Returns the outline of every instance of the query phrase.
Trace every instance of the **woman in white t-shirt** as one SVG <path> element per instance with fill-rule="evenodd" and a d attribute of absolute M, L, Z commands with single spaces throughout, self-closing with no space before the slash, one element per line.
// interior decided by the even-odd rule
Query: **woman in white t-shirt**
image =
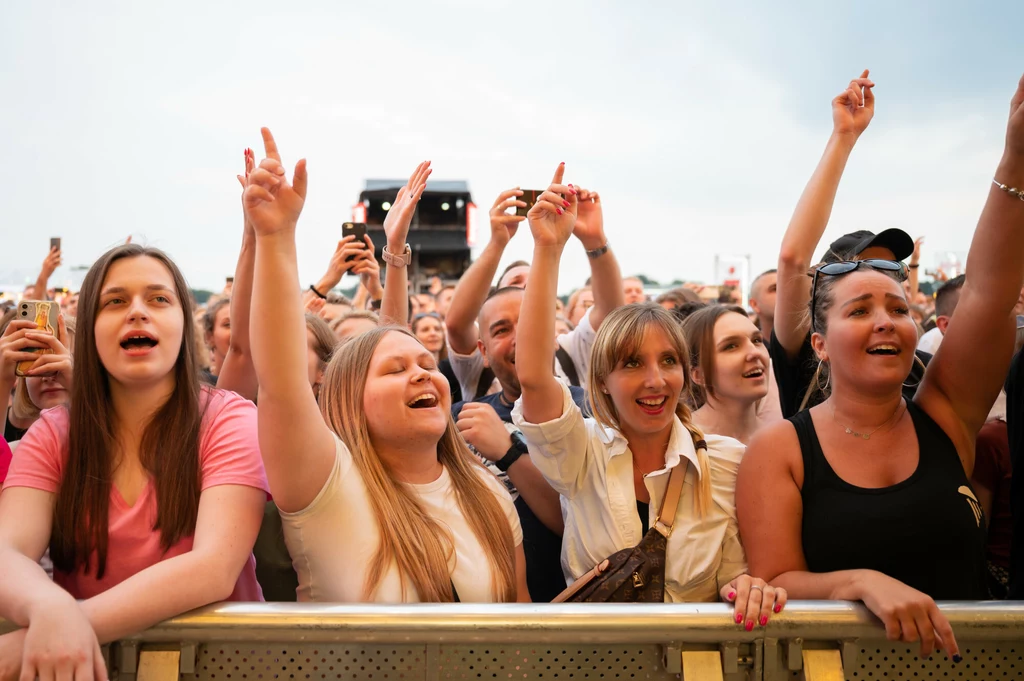
<path fill-rule="evenodd" d="M 451 396 L 433 355 L 406 329 L 383 326 L 352 339 L 337 351 L 326 369 L 317 406 L 306 377 L 306 346 L 297 281 L 295 230 L 306 192 L 305 162 L 300 160 L 289 185 L 272 135 L 262 130 L 268 157 L 250 175 L 242 203 L 257 236 L 251 323 L 253 358 L 259 382 L 259 436 L 271 490 L 282 516 L 286 540 L 299 580 L 299 601 L 366 602 L 528 601 L 521 530 L 512 500 L 494 476 L 475 461 L 450 418 Z M 383 257 L 389 265 L 380 317 L 386 322 L 404 327 L 408 316 L 406 233 L 430 172 L 427 162 L 421 164 L 393 203 L 384 226 L 388 238 Z"/>
<path fill-rule="evenodd" d="M 522 302 L 516 360 L 522 395 L 512 414 L 523 433 L 537 469 L 564 498 L 567 509 L 561 561 L 569 579 L 577 579 L 611 554 L 639 543 L 645 522 L 652 528 L 673 467 L 686 466 L 683 494 L 667 544 L 665 567 L 665 599 L 674 602 L 723 600 L 736 603 L 734 617 L 750 631 L 758 624 L 764 627 L 772 611 L 778 612 L 785 603 L 785 593 L 748 576 L 735 516 L 735 477 L 744 446 L 735 439 L 699 433 L 681 396 L 689 380 L 688 354 L 682 332 L 672 315 L 656 303 L 640 303 L 617 308 L 603 322 L 594 344 L 589 368 L 588 397 L 595 418 L 585 418 L 565 387 L 552 376 L 548 344 L 553 331 L 554 305 L 560 255 L 575 226 L 577 199 L 575 187 L 561 184 L 565 165 L 559 165 L 552 184 L 529 212 L 528 219 L 535 242 L 533 265 Z M 603 257 L 600 248 L 589 257 Z M 694 444 L 706 439 L 706 448 Z"/>

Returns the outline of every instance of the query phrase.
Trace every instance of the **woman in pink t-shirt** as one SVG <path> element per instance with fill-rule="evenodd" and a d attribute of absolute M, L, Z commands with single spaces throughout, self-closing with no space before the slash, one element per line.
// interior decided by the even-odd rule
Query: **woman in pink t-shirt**
<path fill-rule="evenodd" d="M 97 644 L 119 638 L 191 609 L 224 599 L 261 601 L 251 551 L 262 517 L 267 485 L 257 443 L 255 406 L 233 394 L 200 387 L 196 363 L 192 302 L 186 283 L 175 264 L 159 250 L 128 244 L 109 250 L 90 269 L 81 289 L 70 406 L 45 411 L 20 442 L 0 498 L 0 616 L 26 628 L 0 637 L 0 674 L 22 666 L 23 677 L 85 680 L 107 676 Z M 36 563 L 48 546 L 55 566 L 53 583 Z"/>

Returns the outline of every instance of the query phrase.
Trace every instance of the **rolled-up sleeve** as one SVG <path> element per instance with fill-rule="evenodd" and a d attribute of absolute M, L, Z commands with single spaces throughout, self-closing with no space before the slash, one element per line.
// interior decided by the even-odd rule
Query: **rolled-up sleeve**
<path fill-rule="evenodd" d="M 517 401 L 512 412 L 513 421 L 520 430 L 527 443 L 533 463 L 553 488 L 560 494 L 571 499 L 579 487 L 584 470 L 589 447 L 589 435 L 586 422 L 579 408 L 575 403 L 567 386 L 559 384 L 563 394 L 562 414 L 555 419 L 541 424 L 532 424 L 524 419 L 522 413 L 522 399 Z"/>

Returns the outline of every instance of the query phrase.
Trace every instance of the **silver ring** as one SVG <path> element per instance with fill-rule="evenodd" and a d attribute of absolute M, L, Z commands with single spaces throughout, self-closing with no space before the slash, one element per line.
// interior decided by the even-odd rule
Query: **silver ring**
<path fill-rule="evenodd" d="M 764 591 L 762 587 L 755 584 L 751 584 L 749 588 L 752 589 L 756 589 Z"/>

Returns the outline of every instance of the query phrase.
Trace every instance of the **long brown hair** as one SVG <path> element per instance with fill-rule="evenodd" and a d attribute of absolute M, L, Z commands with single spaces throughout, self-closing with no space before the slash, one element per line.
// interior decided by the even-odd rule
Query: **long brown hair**
<path fill-rule="evenodd" d="M 453 595 L 448 561 L 454 550 L 452 534 L 427 512 L 408 485 L 397 479 L 394 472 L 385 466 L 373 446 L 363 410 L 363 396 L 371 359 L 380 341 L 389 333 L 401 333 L 416 339 L 406 328 L 387 326 L 371 330 L 350 339 L 338 349 L 328 366 L 320 393 L 321 410 L 328 427 L 346 444 L 363 479 L 380 532 L 380 543 L 366 573 L 363 598 L 371 599 L 387 569 L 395 562 L 399 570 L 403 600 L 407 582 L 411 582 L 422 602 L 452 602 Z M 482 467 L 467 447 L 449 413 L 447 426 L 437 445 L 438 458 L 450 476 L 460 510 L 489 558 L 492 575 L 492 591 L 500 602 L 516 601 L 515 551 L 509 522 L 494 493 L 481 478 Z"/>
<path fill-rule="evenodd" d="M 600 389 L 608 375 L 625 359 L 637 351 L 648 328 L 659 328 L 669 339 L 677 354 L 684 378 L 683 390 L 675 408 L 675 415 L 689 432 L 695 445 L 704 440 L 704 434 L 692 421 L 691 411 L 685 399 L 688 387 L 692 384 L 687 344 L 679 324 L 671 314 L 657 303 L 636 303 L 620 307 L 611 312 L 602 323 L 594 341 L 589 369 L 587 395 L 590 409 L 598 423 L 605 427 L 621 430 L 616 410 L 611 397 Z M 704 517 L 711 507 L 711 479 L 708 455 L 705 447 L 697 447 L 696 452 L 699 469 L 699 484 L 695 485 L 693 505 L 699 517 Z"/>
<path fill-rule="evenodd" d="M 76 340 L 73 352 L 75 370 L 72 382 L 67 443 L 68 451 L 61 483 L 57 493 L 50 549 L 55 568 L 67 573 L 84 566 L 85 573 L 91 572 L 90 555 L 97 551 L 96 579 L 104 577 L 108 544 L 109 503 L 116 460 L 118 422 L 112 403 L 108 372 L 102 363 L 96 346 L 95 325 L 103 283 L 112 264 L 120 259 L 146 256 L 160 261 L 171 274 L 184 317 L 182 345 L 174 367 L 175 387 L 167 401 L 152 415 L 144 430 L 139 449 L 140 463 L 153 479 L 158 513 L 153 529 L 161 532 L 161 546 L 165 551 L 181 539 L 194 533 L 200 494 L 199 441 L 202 418 L 200 385 L 195 354 L 195 329 L 190 291 L 181 273 L 171 259 L 160 250 L 135 244 L 126 244 L 111 249 L 96 261 L 85 277 L 80 294 Z"/>
<path fill-rule="evenodd" d="M 699 368 L 703 377 L 702 382 L 692 381 L 690 385 L 690 398 L 692 407 L 697 410 L 706 403 L 709 396 L 716 397 L 714 381 L 715 367 L 715 347 L 714 332 L 718 319 L 726 314 L 735 313 L 747 318 L 745 311 L 738 306 L 714 304 L 703 307 L 687 317 L 681 326 L 690 352 L 688 359 L 691 371 Z"/>

